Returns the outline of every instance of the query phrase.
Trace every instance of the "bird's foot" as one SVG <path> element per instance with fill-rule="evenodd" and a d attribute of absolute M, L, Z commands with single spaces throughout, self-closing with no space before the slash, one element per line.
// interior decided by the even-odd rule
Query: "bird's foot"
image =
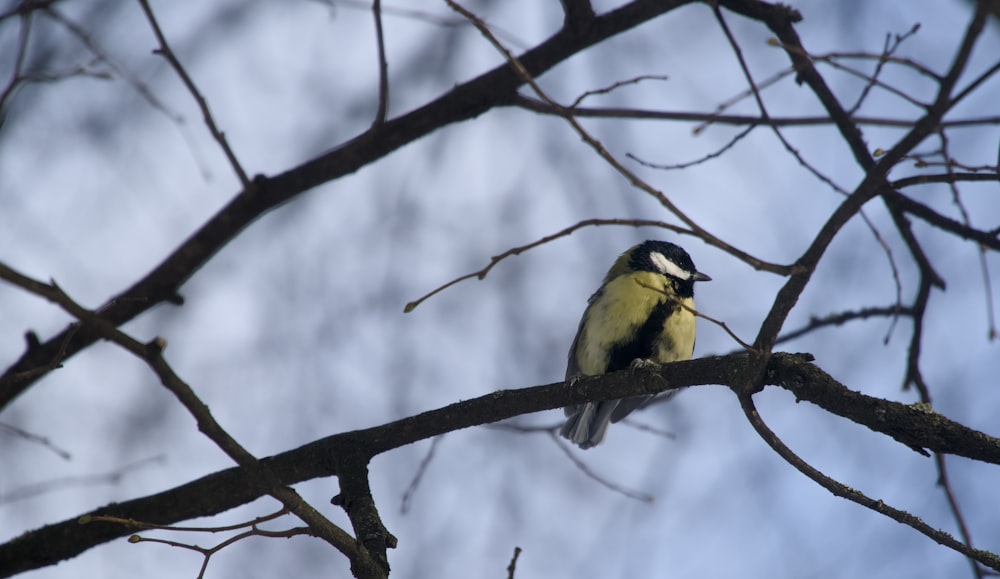
<path fill-rule="evenodd" d="M 633 373 L 644 370 L 650 370 L 659 368 L 660 364 L 650 359 L 635 358 L 629 365 L 629 370 Z"/>

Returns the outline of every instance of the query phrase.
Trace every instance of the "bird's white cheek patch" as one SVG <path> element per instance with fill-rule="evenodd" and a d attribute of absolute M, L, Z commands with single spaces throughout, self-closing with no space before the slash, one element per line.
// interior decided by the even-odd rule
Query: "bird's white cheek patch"
<path fill-rule="evenodd" d="M 677 278 L 683 280 L 688 280 L 692 274 L 684 270 L 660 253 L 658 252 L 651 252 L 649 257 L 655 266 L 663 273 Z"/>

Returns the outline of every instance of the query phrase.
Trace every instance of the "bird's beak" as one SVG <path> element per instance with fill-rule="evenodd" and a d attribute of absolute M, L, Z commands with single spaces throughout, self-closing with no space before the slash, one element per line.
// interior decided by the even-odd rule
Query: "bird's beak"
<path fill-rule="evenodd" d="M 711 281 L 712 279 L 711 277 L 703 273 L 699 272 L 695 272 L 691 279 L 693 281 Z"/>

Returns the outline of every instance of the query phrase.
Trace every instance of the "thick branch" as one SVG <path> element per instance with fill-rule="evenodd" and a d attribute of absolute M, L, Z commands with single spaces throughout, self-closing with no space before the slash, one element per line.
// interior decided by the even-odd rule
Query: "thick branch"
<path fill-rule="evenodd" d="M 908 446 L 957 455 L 1000 465 L 1000 440 L 962 425 L 934 412 L 932 408 L 924 404 L 904 404 L 873 397 L 848 389 L 815 365 L 802 363 L 787 355 L 774 355 L 768 367 L 768 383 L 775 384 L 795 394 L 798 399 L 808 401 L 830 412 L 887 435 Z"/>
<path fill-rule="evenodd" d="M 655 393 L 697 385 L 722 384 L 738 390 L 749 367 L 746 353 L 669 364 L 656 371 L 633 373 L 628 371 L 582 379 L 569 388 L 562 382 L 517 390 L 499 391 L 377 427 L 330 436 L 261 461 L 285 486 L 316 478 L 340 475 L 338 466 L 345 458 L 375 455 L 445 433 L 526 414 L 592 401 Z M 908 405 L 864 395 L 846 388 L 800 355 L 774 354 L 768 365 L 765 379 L 826 410 L 889 436 L 909 446 L 954 454 L 1000 466 L 1000 440 L 940 416 L 924 405 Z M 103 507 L 88 515 L 110 515 L 158 524 L 169 524 L 197 517 L 214 515 L 254 500 L 268 492 L 248 469 L 234 468 L 215 473 L 159 494 Z M 75 556 L 99 544 L 128 535 L 133 529 L 102 522 L 80 525 L 75 518 L 25 533 L 0 547 L 0 577 L 50 565 Z"/>

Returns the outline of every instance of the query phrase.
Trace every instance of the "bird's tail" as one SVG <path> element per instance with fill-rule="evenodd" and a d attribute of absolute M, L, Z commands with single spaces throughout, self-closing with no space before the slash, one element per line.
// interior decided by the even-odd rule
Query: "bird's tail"
<path fill-rule="evenodd" d="M 594 403 L 588 403 L 578 406 L 568 418 L 560 430 L 560 434 L 583 449 L 588 449 L 600 443 L 604 438 L 611 420 L 612 413 L 619 404 L 619 400 L 613 400 Z"/>

